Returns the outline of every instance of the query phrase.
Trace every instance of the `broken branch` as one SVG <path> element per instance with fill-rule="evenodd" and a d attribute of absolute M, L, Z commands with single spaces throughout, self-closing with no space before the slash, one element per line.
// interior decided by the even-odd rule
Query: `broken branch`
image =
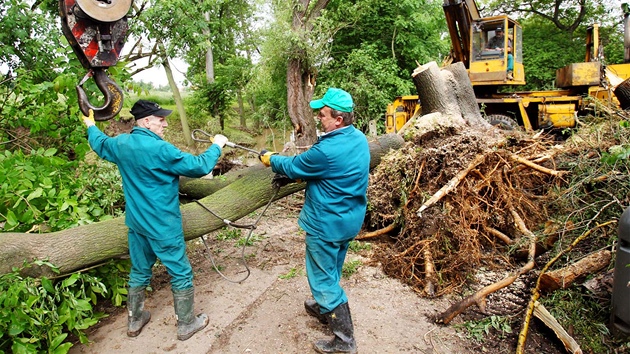
<path fill-rule="evenodd" d="M 445 185 L 439 190 L 417 210 L 417 217 L 422 217 L 422 212 L 440 200 L 446 195 L 455 189 L 471 170 L 477 166 L 485 160 L 487 153 L 486 153 L 475 156 L 477 157 L 467 166 L 467 168 L 461 171 Z"/>

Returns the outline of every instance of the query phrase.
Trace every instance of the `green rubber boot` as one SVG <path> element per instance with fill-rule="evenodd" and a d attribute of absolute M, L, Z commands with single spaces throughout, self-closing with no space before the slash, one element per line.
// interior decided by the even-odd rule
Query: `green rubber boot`
<path fill-rule="evenodd" d="M 319 353 L 350 353 L 355 354 L 357 350 L 353 332 L 353 325 L 350 310 L 347 302 L 340 305 L 331 312 L 324 314 L 335 337 L 330 340 L 319 340 L 314 343 L 314 349 Z"/>
<path fill-rule="evenodd" d="M 181 290 L 173 290 L 174 303 L 174 307 L 176 315 L 178 328 L 177 334 L 177 338 L 183 341 L 188 339 L 194 335 L 197 332 L 206 327 L 209 322 L 209 317 L 205 314 L 200 314 L 196 316 L 193 315 L 194 307 L 194 287 Z"/>
<path fill-rule="evenodd" d="M 127 300 L 128 318 L 128 324 L 127 335 L 130 337 L 135 337 L 139 335 L 142 329 L 149 321 L 151 317 L 150 312 L 144 310 L 145 292 L 145 287 L 130 287 L 128 290 Z"/>

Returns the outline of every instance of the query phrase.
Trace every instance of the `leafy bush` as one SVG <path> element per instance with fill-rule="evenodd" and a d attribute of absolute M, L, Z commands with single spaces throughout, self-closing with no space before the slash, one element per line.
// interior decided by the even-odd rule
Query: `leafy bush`
<path fill-rule="evenodd" d="M 20 149 L 13 152 L 7 150 L 0 154 L 0 196 L 0 225 L 4 231 L 25 232 L 30 230 L 43 232 L 60 230 L 90 222 L 108 219 L 120 213 L 123 197 L 119 174 L 114 165 L 100 160 L 95 164 L 82 166 L 78 163 L 56 156 L 57 150 L 53 148 L 45 150 L 41 148 L 25 155 Z"/>
<path fill-rule="evenodd" d="M 87 274 L 75 273 L 64 279 L 56 282 L 45 277 L 38 279 L 20 276 L 20 269 L 14 269 L 14 271 L 0 276 L 0 353 L 10 352 L 17 353 L 36 353 L 46 351 L 50 353 L 67 353 L 72 344 L 65 341 L 69 333 L 76 335 L 82 343 L 87 343 L 88 339 L 83 331 L 96 323 L 106 315 L 94 312 L 92 304 L 96 304 L 98 297 L 106 293 L 105 286 L 95 277 Z M 35 262 L 36 266 L 46 265 L 57 271 L 52 264 L 45 262 Z"/>

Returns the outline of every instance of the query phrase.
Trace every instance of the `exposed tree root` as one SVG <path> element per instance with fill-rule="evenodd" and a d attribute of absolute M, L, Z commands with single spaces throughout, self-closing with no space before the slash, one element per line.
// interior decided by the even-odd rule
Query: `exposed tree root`
<path fill-rule="evenodd" d="M 363 240 L 375 238 L 381 236 L 390 232 L 394 230 L 397 224 L 393 223 L 381 229 L 374 231 L 361 234 L 356 237 L 355 240 Z"/>

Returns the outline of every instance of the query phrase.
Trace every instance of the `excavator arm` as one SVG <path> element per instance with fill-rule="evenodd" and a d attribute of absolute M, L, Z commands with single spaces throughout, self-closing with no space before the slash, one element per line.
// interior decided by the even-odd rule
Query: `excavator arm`
<path fill-rule="evenodd" d="M 471 45 L 470 41 L 471 35 L 470 31 L 472 23 L 480 19 L 480 14 L 475 0 L 444 0 L 443 7 L 452 44 L 452 51 L 450 55 L 450 62 L 463 62 L 467 68 L 469 67 L 470 51 Z"/>

